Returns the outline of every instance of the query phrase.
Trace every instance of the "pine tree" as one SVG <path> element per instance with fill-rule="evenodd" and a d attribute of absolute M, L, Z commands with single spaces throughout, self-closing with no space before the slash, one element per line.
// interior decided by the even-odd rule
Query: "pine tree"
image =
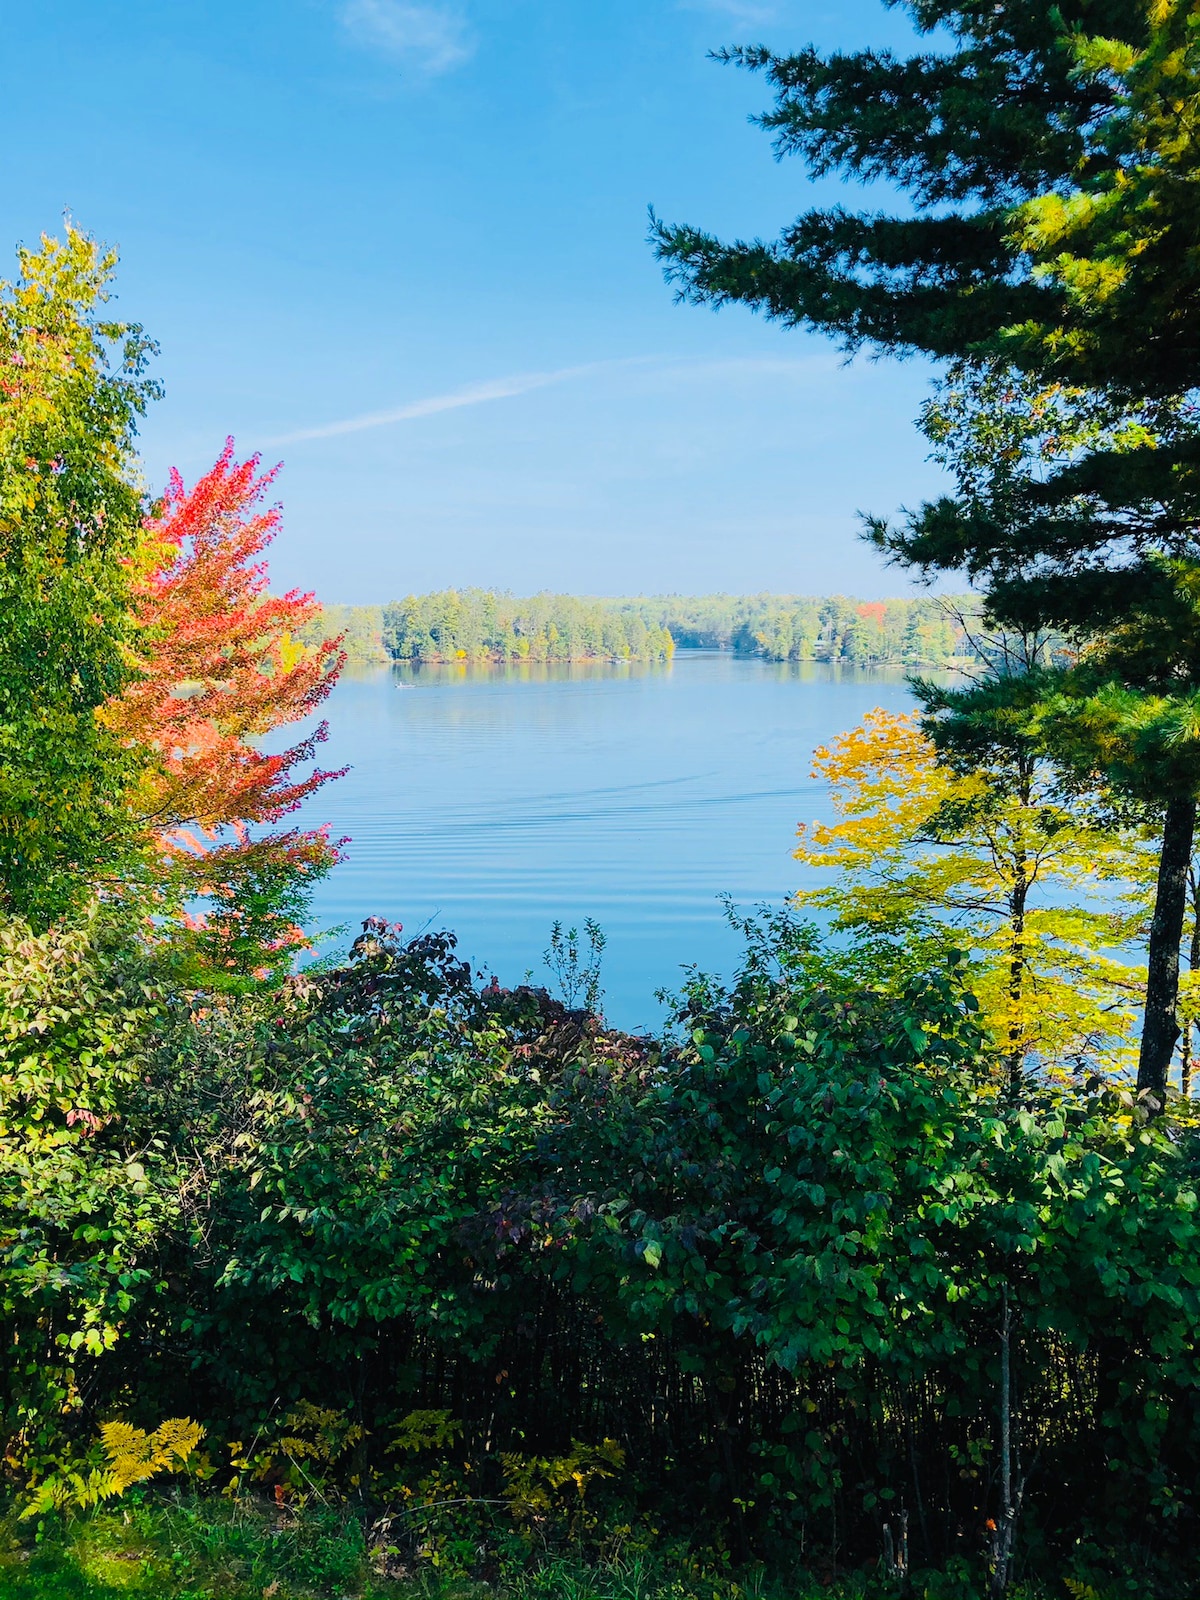
<path fill-rule="evenodd" d="M 778 242 L 723 243 L 695 227 L 655 223 L 657 250 L 684 298 L 701 304 L 744 303 L 788 325 L 816 327 L 854 348 L 867 344 L 949 357 L 996 355 L 1097 388 L 1117 384 L 1139 394 L 1183 392 L 1200 380 L 1200 221 L 1190 197 L 1200 154 L 1200 134 L 1191 112 L 1200 82 L 1200 46 L 1187 0 L 903 0 L 921 33 L 945 30 L 954 45 L 902 58 L 878 49 L 823 56 L 813 47 L 782 57 L 762 47 L 725 50 L 717 58 L 763 73 L 777 93 L 774 108 L 757 120 L 774 135 L 776 154 L 800 156 L 811 174 L 885 181 L 907 194 L 912 206 L 897 214 L 811 209 L 787 227 Z"/>
<path fill-rule="evenodd" d="M 1195 730 L 1200 691 L 1200 504 L 1182 461 L 1197 448 L 1197 415 L 1189 403 L 1173 399 L 1138 401 L 1037 380 L 1006 368 L 966 363 L 953 369 L 922 416 L 937 459 L 954 474 L 957 492 L 921 508 L 899 529 L 872 520 L 870 534 L 888 556 L 926 571 L 964 571 L 984 588 L 991 618 L 1018 631 L 1055 627 L 1079 648 L 1076 664 L 1024 679 L 1009 672 L 986 689 L 935 694 L 928 728 L 949 758 L 985 754 L 1019 724 L 1085 781 L 1103 781 L 1144 812 L 1161 818 L 1161 849 L 1150 943 L 1139 1086 L 1162 1104 L 1175 1039 L 1178 966 L 1200 779 L 1200 739 Z"/>
<path fill-rule="evenodd" d="M 908 0 L 919 30 L 946 29 L 953 47 L 901 59 L 879 50 L 823 57 L 812 48 L 783 58 L 764 49 L 727 51 L 724 58 L 766 73 L 776 92 L 775 108 L 763 118 L 780 154 L 799 154 L 813 174 L 889 180 L 912 204 L 902 215 L 813 209 L 788 226 L 778 243 L 723 243 L 695 228 L 655 224 L 658 253 L 685 300 L 745 303 L 786 324 L 821 328 L 852 349 L 865 345 L 1026 371 L 1034 385 L 1070 384 L 1111 414 L 1125 406 L 1136 422 L 1160 398 L 1173 425 L 1181 418 L 1177 398 L 1200 382 L 1200 214 L 1192 199 L 1200 156 L 1200 44 L 1190 0 Z M 929 571 L 964 570 L 983 581 L 992 618 L 1024 629 L 1065 628 L 1090 650 L 1085 670 L 1058 695 L 1044 731 L 1073 759 L 1159 805 L 1163 821 L 1158 900 L 1152 930 L 1139 1086 L 1162 1101 L 1174 1042 L 1179 945 L 1200 774 L 1200 743 L 1182 737 L 1200 678 L 1187 624 L 1177 642 L 1171 626 L 1185 618 L 1200 463 L 1200 434 L 1175 425 L 1133 432 L 1102 428 L 1046 472 L 1008 475 L 993 456 L 984 504 L 968 490 L 927 514 L 911 541 L 891 552 Z M 964 702 L 943 720 L 943 745 L 975 715 Z"/>

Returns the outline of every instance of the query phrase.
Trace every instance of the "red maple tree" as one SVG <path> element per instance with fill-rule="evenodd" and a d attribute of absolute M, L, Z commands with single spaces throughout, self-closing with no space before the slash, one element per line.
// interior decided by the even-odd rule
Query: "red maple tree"
<path fill-rule="evenodd" d="M 305 646 L 296 634 L 322 612 L 312 593 L 271 594 L 264 554 L 280 526 L 280 508 L 261 504 L 279 468 L 261 473 L 259 456 L 236 462 L 230 439 L 213 467 L 189 490 L 174 469 L 166 493 L 146 527 L 146 544 L 133 590 L 142 646 L 139 676 L 106 711 L 109 722 L 148 753 L 147 765 L 132 802 L 153 837 L 160 880 L 173 890 L 181 924 L 197 936 L 213 964 L 241 972 L 278 968 L 301 939 L 294 915 L 312 880 L 336 862 L 338 850 L 326 831 L 274 827 L 337 772 L 307 767 L 327 735 L 327 723 L 281 752 L 265 752 L 256 741 L 312 714 L 330 692 L 345 660 L 340 637 Z M 209 898 L 213 909 L 197 915 L 186 903 L 199 894 Z"/>

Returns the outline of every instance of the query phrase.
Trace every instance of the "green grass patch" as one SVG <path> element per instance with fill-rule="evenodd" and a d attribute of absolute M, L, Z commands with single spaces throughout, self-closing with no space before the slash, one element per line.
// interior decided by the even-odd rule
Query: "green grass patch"
<path fill-rule="evenodd" d="M 336 1511 L 306 1510 L 301 1514 L 279 1513 L 255 1501 L 203 1501 L 162 1504 L 148 1499 L 80 1520 L 63 1529 L 44 1526 L 36 1542 L 28 1543 L 22 1531 L 9 1529 L 8 1549 L 0 1559 L 0 1598 L 16 1600 L 113 1600 L 119 1597 L 152 1597 L 156 1600 L 302 1600 L 317 1596 L 390 1597 L 400 1592 L 396 1584 L 376 1578 L 361 1521 Z"/>
<path fill-rule="evenodd" d="M 161 1499 L 135 1494 L 116 1506 L 65 1524 L 0 1522 L 0 1600 L 899 1600 L 982 1600 L 986 1587 L 982 1574 L 960 1570 L 916 1575 L 906 1590 L 877 1573 L 770 1576 L 760 1569 L 738 1573 L 679 1551 L 656 1554 L 639 1552 L 605 1563 L 557 1554 L 520 1561 L 481 1549 L 474 1572 L 456 1571 L 373 1547 L 363 1520 L 337 1507 L 280 1508 L 259 1499 Z M 1013 1585 L 1008 1600 L 1129 1600 L 1130 1590 L 1069 1583 L 1044 1586 Z"/>

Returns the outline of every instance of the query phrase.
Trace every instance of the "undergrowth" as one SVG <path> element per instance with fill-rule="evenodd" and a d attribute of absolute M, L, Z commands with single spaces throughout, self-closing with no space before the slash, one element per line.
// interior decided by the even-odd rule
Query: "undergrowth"
<path fill-rule="evenodd" d="M 281 1507 L 259 1497 L 161 1497 L 137 1492 L 115 1509 L 104 1508 L 69 1521 L 49 1516 L 34 1528 L 11 1520 L 0 1523 L 0 1600 L 334 1600 L 819 1600 L 974 1600 L 985 1592 L 982 1574 L 954 1565 L 937 1573 L 915 1574 L 906 1586 L 870 1570 L 839 1575 L 828 1569 L 772 1575 L 760 1567 L 739 1571 L 681 1548 L 597 1560 L 561 1553 L 519 1560 L 481 1548 L 473 1570 L 400 1560 L 367 1520 L 339 1507 Z M 1127 1576 L 1101 1589 L 1071 1577 L 1047 1587 L 1019 1585 L 1010 1590 L 1011 1600 L 1120 1600 L 1145 1590 Z"/>

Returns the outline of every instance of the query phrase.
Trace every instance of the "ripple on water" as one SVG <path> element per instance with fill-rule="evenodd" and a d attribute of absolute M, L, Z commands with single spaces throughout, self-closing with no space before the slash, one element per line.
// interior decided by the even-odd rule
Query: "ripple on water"
<path fill-rule="evenodd" d="M 810 777 L 813 750 L 878 705 L 899 711 L 913 704 L 901 672 L 858 673 L 812 665 L 794 668 L 710 652 L 681 651 L 668 669 L 618 667 L 552 672 L 377 669 L 347 673 L 327 705 L 331 734 L 321 762 L 352 771 L 307 803 L 304 822 L 330 821 L 334 835 L 351 835 L 346 860 L 318 890 L 314 915 L 321 926 L 356 925 L 370 913 L 402 920 L 409 931 L 444 925 L 458 932 L 463 953 L 504 982 L 520 982 L 527 970 L 544 979 L 541 958 L 552 922 L 596 917 L 608 937 L 603 973 L 607 1015 L 622 1026 L 654 1026 L 661 1014 L 653 990 L 677 983 L 683 962 L 727 973 L 736 955 L 736 939 L 725 923 L 718 897 L 728 892 L 742 905 L 781 900 L 800 883 L 800 866 L 789 858 L 797 822 L 829 814 L 823 788 Z"/>

